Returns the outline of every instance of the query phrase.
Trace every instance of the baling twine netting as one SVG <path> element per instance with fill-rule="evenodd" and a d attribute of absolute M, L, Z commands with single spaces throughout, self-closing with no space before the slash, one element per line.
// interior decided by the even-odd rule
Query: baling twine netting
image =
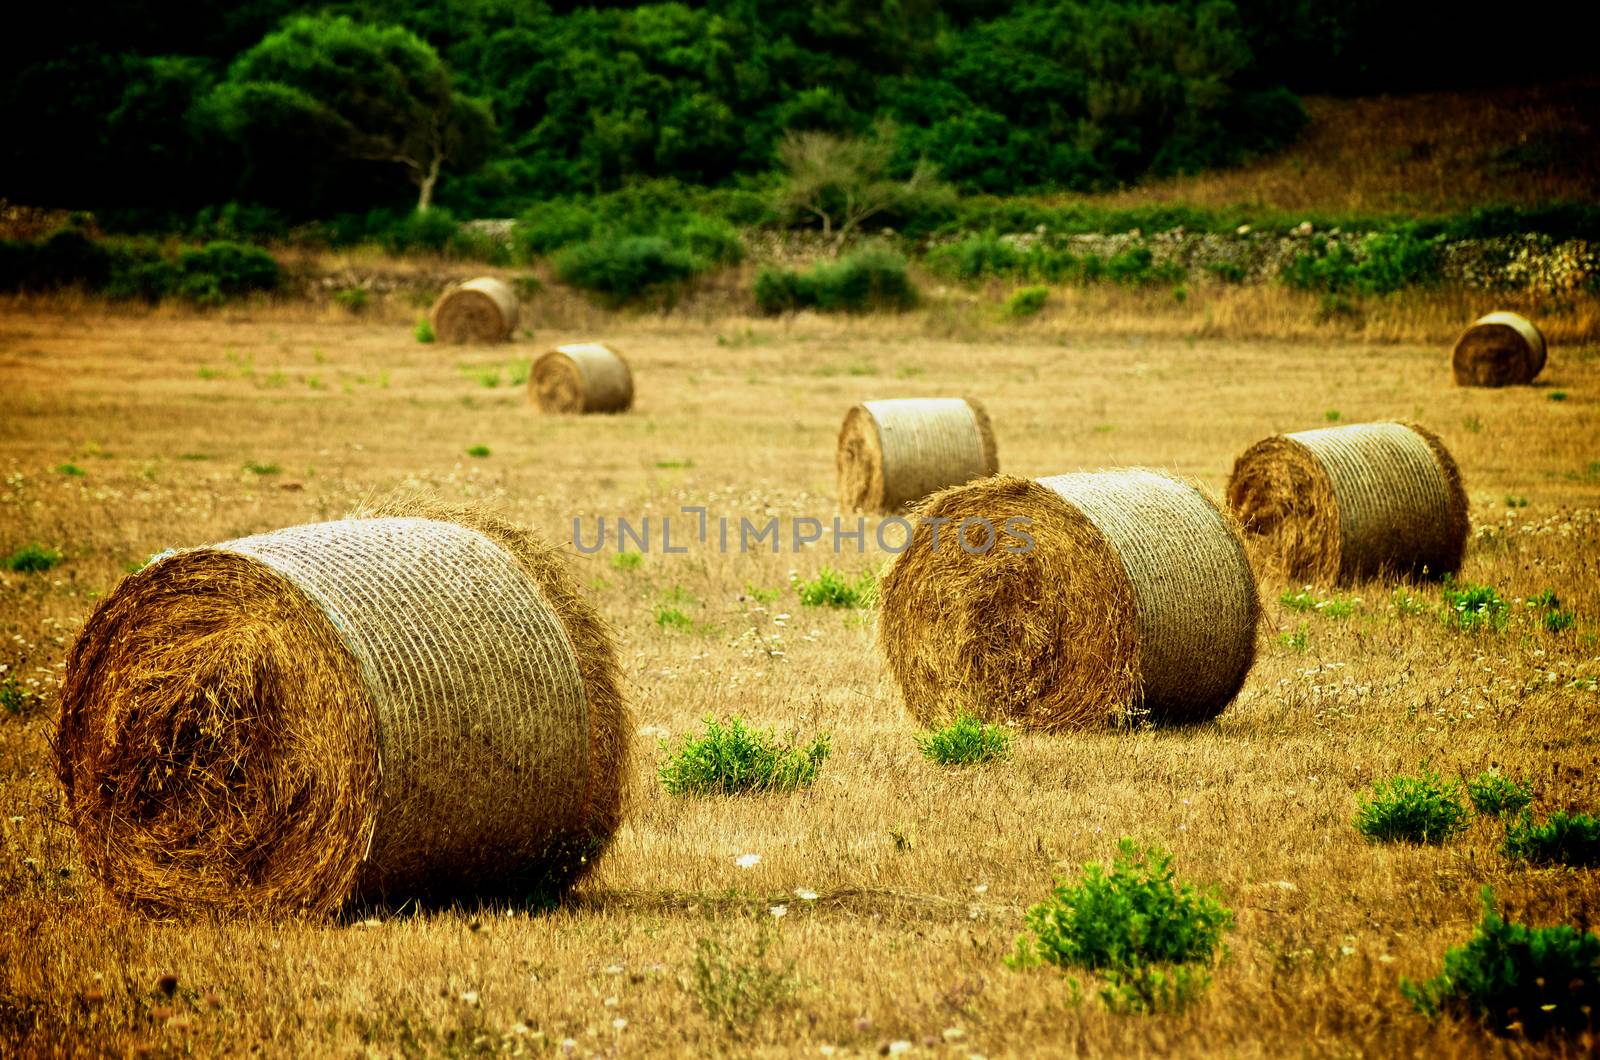
<path fill-rule="evenodd" d="M 496 343 L 508 340 L 517 326 L 520 310 L 519 299 L 511 287 L 503 281 L 490 277 L 481 277 L 464 282 L 446 290 L 435 303 L 430 312 L 430 325 L 437 339 L 446 343 Z"/>
<path fill-rule="evenodd" d="M 1306 431 L 1267 438 L 1255 444 L 1237 459 L 1227 489 L 1228 503 L 1244 527 L 1284 576 L 1297 581 L 1345 583 L 1363 578 L 1390 575 L 1439 575 L 1459 569 L 1468 531 L 1468 506 L 1457 463 L 1436 435 L 1419 426 L 1396 423 L 1372 423 Z"/>
<path fill-rule="evenodd" d="M 634 393 L 631 369 L 621 353 L 603 343 L 566 344 L 546 353 L 534 362 L 529 375 L 530 395 L 543 411 L 551 413 L 610 413 L 627 411 L 632 406 Z"/>
<path fill-rule="evenodd" d="M 121 583 L 92 613 L 70 654 L 56 744 L 57 768 L 88 865 L 116 897 L 148 911 L 328 912 L 352 901 L 516 896 L 557 891 L 590 867 L 618 824 L 628 731 L 609 635 L 577 595 L 558 555 L 532 535 L 490 516 L 405 502 L 336 522 L 302 526 L 166 555 Z"/>
<path fill-rule="evenodd" d="M 1479 318 L 1457 340 L 1452 352 L 1452 371 L 1456 385 L 1492 387 L 1529 383 L 1541 372 L 1546 363 L 1547 351 L 1544 336 L 1532 322 L 1517 313 L 1498 310 Z"/>
<path fill-rule="evenodd" d="M 856 406 L 847 413 L 839 435 L 836 457 L 840 503 L 845 510 L 884 513 L 900 511 L 937 490 L 994 474 L 998 469 L 997 447 L 990 419 L 981 403 L 969 398 L 921 398 L 869 401 Z"/>
<path fill-rule="evenodd" d="M 1235 526 L 1209 499 L 1187 483 L 1142 468 L 1027 480 L 1003 475 L 936 493 L 919 511 L 923 520 L 883 581 L 878 641 L 909 710 L 925 725 L 942 724 L 961 711 L 1046 731 L 1070 730 L 1140 718 L 1162 723 L 1188 723 L 1215 717 L 1233 699 L 1253 663 L 1258 609 L 1254 578 Z M 977 555 L 962 549 L 957 537 L 964 520 L 983 518 L 996 527 L 999 544 Z M 1033 546 L 1024 549 L 1004 528 L 1009 520 L 1022 519 Z M 933 546 L 933 518 L 946 518 L 938 549 Z M 969 523 L 974 548 L 986 531 Z"/>

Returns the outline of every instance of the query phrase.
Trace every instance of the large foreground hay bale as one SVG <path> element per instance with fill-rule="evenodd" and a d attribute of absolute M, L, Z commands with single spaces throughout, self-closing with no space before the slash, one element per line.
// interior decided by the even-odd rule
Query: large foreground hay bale
<path fill-rule="evenodd" d="M 1216 716 L 1233 699 L 1253 663 L 1258 607 L 1254 577 L 1235 526 L 1196 488 L 1154 471 L 1130 469 L 1028 480 L 1002 475 L 936 493 L 919 512 L 922 521 L 882 582 L 878 641 L 909 710 L 924 724 L 938 724 L 963 708 L 985 718 L 1048 731 L 1070 730 L 1140 717 L 1163 723 L 1191 723 Z M 960 546 L 964 519 L 988 519 L 999 540 L 979 555 Z M 991 539 L 981 523 L 970 523 L 966 537 L 971 548 Z M 1012 519 L 1025 519 L 1031 549 L 1005 529 Z M 931 518 L 948 518 L 935 548 Z"/>
<path fill-rule="evenodd" d="M 446 290 L 435 303 L 430 312 L 430 326 L 440 342 L 460 344 L 466 343 L 483 344 L 503 342 L 509 339 L 517 326 L 520 309 L 519 300 L 511 287 L 502 281 L 491 277 L 481 277 L 464 282 Z"/>
<path fill-rule="evenodd" d="M 610 634 L 581 599 L 557 552 L 530 533 L 480 513 L 399 502 L 339 521 L 303 526 L 164 555 L 124 581 L 93 611 L 70 652 L 55 746 L 57 771 L 88 867 L 122 901 L 153 912 L 326 913 L 354 900 L 448 900 L 557 893 L 594 863 L 619 823 L 628 726 Z"/>
<path fill-rule="evenodd" d="M 1312 430 L 1270 437 L 1253 445 L 1237 459 L 1227 489 L 1227 501 L 1249 535 L 1257 539 L 1289 579 L 1327 584 L 1393 574 L 1438 576 L 1459 569 L 1468 530 L 1467 500 L 1456 462 L 1436 435 L 1418 426 L 1396 423 L 1373 423 Z"/>
<path fill-rule="evenodd" d="M 529 394 L 544 412 L 557 413 L 623 412 L 631 408 L 633 400 L 633 381 L 630 368 L 621 353 L 603 343 L 566 344 L 544 354 L 534 362 L 529 375 Z"/>
<path fill-rule="evenodd" d="M 937 490 L 991 475 L 999 470 L 996 445 L 989 415 L 978 401 L 968 398 L 921 398 L 867 401 L 848 411 L 839 434 L 836 459 L 840 502 L 844 510 L 885 513 L 899 511 Z"/>
<path fill-rule="evenodd" d="M 1545 339 L 1537 327 L 1527 319 L 1513 312 L 1496 311 L 1479 318 L 1458 339 L 1453 350 L 1452 361 L 1453 376 L 1457 385 L 1492 387 L 1529 383 L 1543 370 L 1547 355 Z"/>

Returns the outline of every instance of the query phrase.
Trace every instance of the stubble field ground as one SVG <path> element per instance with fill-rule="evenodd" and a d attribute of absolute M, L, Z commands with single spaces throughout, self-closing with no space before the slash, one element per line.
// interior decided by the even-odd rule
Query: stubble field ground
<path fill-rule="evenodd" d="M 1200 338 L 1058 315 L 1045 326 L 946 328 L 934 318 L 764 321 L 599 317 L 493 349 L 417 345 L 403 321 L 347 319 L 289 307 L 143 315 L 17 302 L 0 314 L 0 555 L 33 541 L 67 554 L 52 572 L 0 574 L 0 663 L 21 694 L 17 712 L 0 712 L 0 1053 L 401 1054 L 876 1054 L 899 1041 L 926 1055 L 1474 1055 L 1524 1052 L 1523 1044 L 1412 1013 L 1398 982 L 1436 973 L 1443 950 L 1470 935 L 1485 883 L 1522 920 L 1594 925 L 1600 892 L 1593 871 L 1524 869 L 1504 860 L 1491 822 L 1440 848 L 1368 845 L 1350 825 L 1356 794 L 1374 779 L 1428 764 L 1451 776 L 1494 766 L 1535 781 L 1538 810 L 1600 807 L 1600 346 L 1558 343 L 1538 385 L 1492 392 L 1451 387 L 1444 342 Z M 1135 464 L 1169 468 L 1219 493 L 1235 455 L 1269 432 L 1386 418 L 1415 419 L 1440 433 L 1464 468 L 1475 530 L 1462 578 L 1496 586 L 1514 607 L 1503 633 L 1459 634 L 1442 624 L 1438 587 L 1361 584 L 1333 594 L 1360 603 L 1348 618 L 1288 610 L 1268 577 L 1258 664 L 1231 709 L 1197 729 L 1020 738 L 1010 763 L 948 772 L 920 758 L 903 708 L 879 671 L 869 613 L 802 608 L 789 583 L 829 565 L 854 575 L 889 558 L 879 551 L 725 554 L 701 544 L 624 569 L 607 554 L 574 557 L 574 568 L 616 630 L 637 725 L 630 818 L 601 865 L 558 910 L 371 911 L 333 923 L 155 923 L 121 911 L 86 876 L 50 773 L 49 734 L 65 649 L 95 598 L 153 552 L 337 516 L 363 497 L 405 487 L 491 503 L 565 541 L 575 518 L 662 516 L 692 504 L 731 518 L 833 518 L 833 437 L 847 407 L 867 397 L 977 395 L 994 415 L 1003 470 L 1026 475 Z M 1112 855 L 1121 834 L 1170 848 L 1183 878 L 1216 885 L 1237 919 L 1209 993 L 1181 1015 L 1113 1015 L 1048 968 L 1015 973 L 1000 963 L 1053 878 Z M 669 799 L 655 780 L 660 738 L 733 713 L 801 737 L 831 732 L 834 750 L 815 786 L 798 794 L 740 799 Z M 634 362 L 638 406 L 624 417 L 543 418 L 512 381 L 529 358 L 558 340 L 611 339 Z M 694 964 L 709 942 L 749 979 L 730 1027 L 710 1018 Z M 1548 587 L 1579 617 L 1575 628 L 1552 635 L 1521 602 Z M 692 629 L 658 626 L 657 606 L 682 609 Z"/>

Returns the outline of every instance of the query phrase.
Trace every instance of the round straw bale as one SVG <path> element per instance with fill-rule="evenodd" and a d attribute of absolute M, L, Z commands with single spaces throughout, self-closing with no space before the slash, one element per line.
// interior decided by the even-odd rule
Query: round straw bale
<path fill-rule="evenodd" d="M 1390 574 L 1439 576 L 1459 569 L 1469 526 L 1467 501 L 1457 464 L 1437 436 L 1421 427 L 1398 423 L 1372 423 L 1320 429 L 1270 437 L 1254 444 L 1236 460 L 1227 489 L 1227 501 L 1250 538 L 1259 543 L 1284 576 L 1297 581 L 1340 583 Z"/>
<path fill-rule="evenodd" d="M 1194 486 L 1146 469 L 1129 469 L 1028 480 L 1002 475 L 938 492 L 919 509 L 920 522 L 882 582 L 878 642 L 910 712 L 924 725 L 941 724 L 959 711 L 1046 731 L 1071 730 L 1143 717 L 1159 723 L 1194 723 L 1217 716 L 1234 697 L 1253 663 L 1258 606 L 1253 574 L 1235 525 Z"/>
<path fill-rule="evenodd" d="M 55 742 L 56 768 L 87 865 L 117 898 L 152 913 L 327 913 L 354 901 L 444 901 L 557 893 L 592 866 L 618 824 L 629 726 L 610 637 L 553 550 L 532 534 L 485 514 L 398 501 L 362 517 L 309 525 L 166 554 L 123 581 L 95 608 L 70 651 Z"/>
<path fill-rule="evenodd" d="M 446 290 L 435 303 L 430 312 L 430 324 L 438 340 L 447 343 L 496 343 L 508 340 L 517 326 L 519 314 L 519 301 L 511 286 L 493 277 L 480 277 L 459 284 Z"/>
<path fill-rule="evenodd" d="M 888 513 L 902 510 L 936 490 L 995 474 L 998 469 L 997 449 L 990 419 L 981 403 L 972 398 L 919 398 L 869 401 L 849 409 L 840 430 L 836 457 L 840 503 L 845 510 Z"/>
<path fill-rule="evenodd" d="M 529 374 L 529 394 L 544 412 L 553 413 L 623 412 L 631 408 L 633 400 L 633 381 L 630 367 L 619 351 L 603 343 L 566 344 L 546 353 L 535 361 Z"/>
<path fill-rule="evenodd" d="M 1523 316 L 1509 311 L 1496 311 L 1479 318 L 1458 339 L 1453 349 L 1452 368 L 1456 385 L 1491 387 L 1530 383 L 1543 369 L 1547 355 L 1545 339 L 1537 327 Z"/>

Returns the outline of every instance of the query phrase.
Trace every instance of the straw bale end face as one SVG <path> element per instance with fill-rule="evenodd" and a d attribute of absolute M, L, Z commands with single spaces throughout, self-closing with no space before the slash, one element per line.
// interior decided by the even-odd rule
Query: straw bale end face
<path fill-rule="evenodd" d="M 480 277 L 460 284 L 445 291 L 435 303 L 429 314 L 430 326 L 440 342 L 455 344 L 489 344 L 508 341 L 514 332 L 520 315 L 520 302 L 512 288 L 503 281 L 490 277 Z"/>
<path fill-rule="evenodd" d="M 842 424 L 837 443 L 836 462 L 840 503 L 843 510 L 882 513 L 902 512 L 935 491 L 995 474 L 998 470 L 997 446 L 991 420 L 982 403 L 971 398 L 923 398 L 868 401 L 850 409 Z"/>
<path fill-rule="evenodd" d="M 1461 386 L 1496 387 L 1531 383 L 1543 369 L 1547 355 L 1546 341 L 1538 328 L 1530 321 L 1515 312 L 1497 311 L 1479 318 L 1458 339 L 1452 351 L 1452 370 L 1455 383 Z"/>
<path fill-rule="evenodd" d="M 156 913 L 324 914 L 356 900 L 448 901 L 558 893 L 591 867 L 620 821 L 629 726 L 609 631 L 581 598 L 558 553 L 529 532 L 480 511 L 444 508 L 401 499 L 341 521 L 304 526 L 169 555 L 125 580 L 96 607 L 71 651 L 55 745 L 56 767 L 89 866 L 115 896 Z"/>
<path fill-rule="evenodd" d="M 530 396 L 543 412 L 556 414 L 621 413 L 631 409 L 634 398 L 634 383 L 630 365 L 619 351 L 608 345 L 595 343 L 562 345 L 540 356 L 531 367 L 528 383 Z"/>

